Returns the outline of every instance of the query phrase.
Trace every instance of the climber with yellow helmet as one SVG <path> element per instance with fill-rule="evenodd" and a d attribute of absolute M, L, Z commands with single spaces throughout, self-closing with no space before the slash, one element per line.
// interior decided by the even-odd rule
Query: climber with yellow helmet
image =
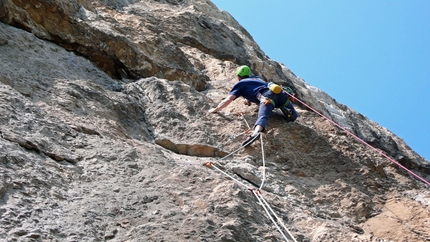
<path fill-rule="evenodd" d="M 246 106 L 254 103 L 259 105 L 258 117 L 254 127 L 253 132 L 250 136 L 242 145 L 247 146 L 251 144 L 254 140 L 258 138 L 261 132 L 265 130 L 266 124 L 274 108 L 280 108 L 288 122 L 295 121 L 297 117 L 297 113 L 289 99 L 291 97 L 286 92 L 292 93 L 292 89 L 288 88 L 284 89 L 280 86 L 271 82 L 267 83 L 258 76 L 253 76 L 249 67 L 245 65 L 239 67 L 236 72 L 239 81 L 232 88 L 228 97 L 227 97 L 222 101 L 216 107 L 209 110 L 210 113 L 215 113 L 227 106 L 238 97 L 244 97 Z"/>

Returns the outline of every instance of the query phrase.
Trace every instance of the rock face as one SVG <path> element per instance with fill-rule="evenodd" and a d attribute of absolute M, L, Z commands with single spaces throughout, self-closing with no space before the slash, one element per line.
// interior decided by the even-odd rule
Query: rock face
<path fill-rule="evenodd" d="M 264 180 L 261 193 L 297 241 L 428 241 L 430 237 L 430 187 L 297 102 L 299 118 L 295 123 L 286 123 L 279 113 L 272 116 L 263 138 L 264 154 L 259 141 L 227 158 L 219 159 L 237 149 L 246 136 L 247 124 L 252 125 L 256 118 L 256 106 L 244 106 L 237 100 L 219 114 L 208 114 L 207 110 L 224 98 L 235 81 L 234 72 L 238 65 L 249 64 L 254 72 L 266 80 L 293 87 L 300 99 L 426 180 L 430 180 L 430 163 L 414 152 L 399 137 L 346 106 L 339 104 L 326 94 L 297 77 L 284 65 L 269 59 L 248 34 L 228 13 L 218 10 L 210 1 L 200 0 L 95 1 L 73 0 L 40 0 L 32 1 L 0 0 L 0 135 L 0 240 L 5 241 L 280 241 L 284 240 L 252 192 L 233 179 L 258 188 Z M 220 170 L 203 166 L 212 161 Z"/>

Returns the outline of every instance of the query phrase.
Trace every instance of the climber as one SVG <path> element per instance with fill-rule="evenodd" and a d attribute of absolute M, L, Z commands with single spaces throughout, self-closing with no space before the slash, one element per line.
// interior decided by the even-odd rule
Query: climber
<path fill-rule="evenodd" d="M 242 146 L 248 146 L 259 137 L 261 132 L 265 130 L 266 123 L 274 108 L 280 108 L 289 123 L 290 122 L 295 121 L 297 117 L 297 113 L 290 100 L 290 96 L 285 92 L 293 93 L 290 88 L 284 88 L 272 82 L 268 83 L 257 76 L 251 76 L 251 71 L 249 67 L 245 65 L 238 68 L 236 72 L 239 81 L 233 86 L 228 97 L 227 97 L 222 101 L 216 107 L 209 110 L 210 113 L 215 113 L 227 106 L 238 97 L 243 97 L 245 106 L 254 103 L 259 105 L 258 117 L 255 123 L 252 133 L 245 142 L 242 143 Z"/>

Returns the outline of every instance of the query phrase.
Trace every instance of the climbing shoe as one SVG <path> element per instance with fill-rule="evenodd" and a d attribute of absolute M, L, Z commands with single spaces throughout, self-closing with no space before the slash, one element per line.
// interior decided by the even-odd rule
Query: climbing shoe
<path fill-rule="evenodd" d="M 292 116 L 292 110 L 287 108 L 284 106 L 279 108 L 281 109 L 281 110 L 284 115 L 287 119 L 290 119 Z"/>
<path fill-rule="evenodd" d="M 260 132 L 257 132 L 257 133 L 250 135 L 242 144 L 243 147 L 246 147 L 250 145 L 257 139 L 260 137 Z"/>

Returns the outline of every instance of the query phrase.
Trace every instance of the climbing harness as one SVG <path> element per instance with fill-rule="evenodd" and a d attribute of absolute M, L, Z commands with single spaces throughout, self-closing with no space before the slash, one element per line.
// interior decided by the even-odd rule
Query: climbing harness
<path fill-rule="evenodd" d="M 249 186 L 243 182 L 237 179 L 226 172 L 217 167 L 214 162 L 208 162 L 204 164 L 208 167 L 211 167 L 215 169 L 231 179 L 237 183 L 253 193 L 265 211 L 272 222 L 286 241 L 290 242 L 284 232 L 285 231 L 294 242 L 297 242 L 289 231 L 286 227 L 283 222 L 276 214 L 265 199 L 261 193 L 261 190 L 265 182 L 266 177 L 265 172 L 265 162 L 264 151 L 263 138 L 260 134 L 260 141 L 262 153 L 263 170 L 262 175 L 262 180 L 261 184 L 257 190 L 253 187 Z M 242 145 L 242 146 L 230 153 L 218 160 L 219 161 L 223 160 L 238 152 L 247 146 Z M 242 117 L 246 124 L 250 131 L 250 127 L 242 113 Z M 273 218 L 275 216 L 276 220 Z M 283 227 L 284 231 L 281 229 Z"/>
<path fill-rule="evenodd" d="M 281 87 L 271 82 L 271 83 L 268 84 L 269 87 L 276 86 L 278 87 L 284 92 L 290 95 L 289 97 L 284 104 L 279 107 L 279 108 L 286 107 L 289 103 L 291 98 L 292 102 L 294 99 L 292 95 L 293 91 L 290 87 Z M 275 101 L 272 99 L 268 97 L 266 97 L 261 94 L 259 94 L 257 98 L 258 98 L 260 102 L 266 104 L 264 105 L 272 104 L 275 108 L 277 107 Z M 274 90 L 273 92 L 272 88 L 269 88 L 273 93 L 278 94 L 282 91 L 276 92 Z"/>
<path fill-rule="evenodd" d="M 357 140 L 364 144 L 368 147 L 375 151 L 390 161 L 394 163 L 423 182 L 428 185 L 430 186 L 430 182 L 429 182 L 415 173 L 408 169 L 392 158 L 376 148 L 369 144 L 359 137 L 340 125 L 324 115 L 319 112 L 302 101 L 291 94 L 287 92 L 288 95 L 292 98 L 293 98 L 311 110 L 327 120 L 331 123 L 347 133 L 353 137 Z"/>

